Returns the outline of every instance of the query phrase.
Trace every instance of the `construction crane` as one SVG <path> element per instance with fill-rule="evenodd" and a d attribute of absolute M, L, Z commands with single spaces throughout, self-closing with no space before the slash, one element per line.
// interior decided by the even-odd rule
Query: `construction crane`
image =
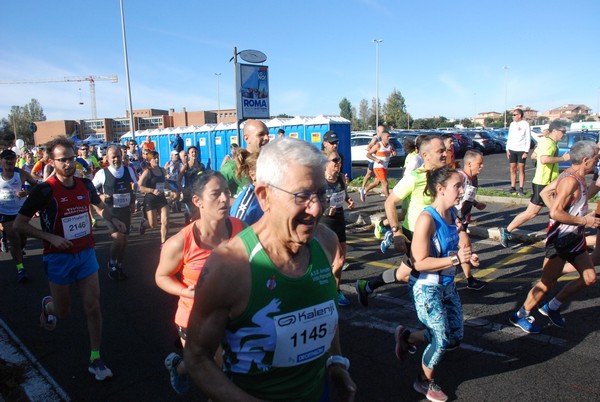
<path fill-rule="evenodd" d="M 5 81 L 0 81 L 0 84 L 28 84 L 47 83 L 70 82 L 79 82 L 88 81 L 90 86 L 91 109 L 92 115 L 92 120 L 97 118 L 95 86 L 95 81 L 110 81 L 113 83 L 117 83 L 118 79 L 117 75 L 105 76 L 97 76 L 91 75 L 89 76 L 66 76 L 61 79 L 49 79 L 27 80 Z"/>

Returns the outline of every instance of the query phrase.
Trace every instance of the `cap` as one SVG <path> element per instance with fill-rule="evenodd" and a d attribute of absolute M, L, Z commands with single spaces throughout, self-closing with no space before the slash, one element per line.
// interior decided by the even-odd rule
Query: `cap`
<path fill-rule="evenodd" d="M 13 151 L 9 149 L 4 149 L 0 154 L 0 159 L 9 158 L 14 157 L 12 158 L 16 158 L 16 153 Z"/>
<path fill-rule="evenodd" d="M 339 140 L 338 136 L 336 132 L 332 130 L 330 130 L 325 133 L 323 141 L 331 143 L 337 143 Z"/>
<path fill-rule="evenodd" d="M 171 155 L 178 155 L 178 152 L 176 150 L 172 150 L 171 153 Z"/>

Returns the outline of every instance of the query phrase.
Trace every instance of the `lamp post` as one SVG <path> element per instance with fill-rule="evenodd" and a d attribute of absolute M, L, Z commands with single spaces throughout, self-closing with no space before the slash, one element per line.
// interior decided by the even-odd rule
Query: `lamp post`
<path fill-rule="evenodd" d="M 504 115 L 504 128 L 508 127 L 507 126 L 507 90 L 508 74 L 509 66 L 504 66 L 505 74 L 505 101 L 504 110 L 505 108 Z"/>
<path fill-rule="evenodd" d="M 220 79 L 221 73 L 214 73 L 214 74 L 217 78 L 217 87 L 218 109 L 217 120 L 217 124 L 219 123 L 220 113 Z"/>
<path fill-rule="evenodd" d="M 377 131 L 379 123 L 378 116 L 379 118 L 379 109 L 378 80 L 378 52 L 379 44 L 384 41 L 380 39 L 375 39 L 371 42 L 375 43 L 376 51 L 376 108 L 375 112 L 376 120 L 375 130 Z"/>
<path fill-rule="evenodd" d="M 128 93 L 128 98 L 130 118 L 130 131 L 132 135 L 132 140 L 136 141 L 135 140 L 135 134 L 134 119 L 132 107 L 131 89 L 130 82 L 129 69 L 128 60 L 127 45 L 125 27 L 125 20 L 123 6 L 123 0 L 120 0 L 120 5 L 122 32 L 122 36 L 124 52 L 124 58 L 126 73 L 126 78 Z"/>

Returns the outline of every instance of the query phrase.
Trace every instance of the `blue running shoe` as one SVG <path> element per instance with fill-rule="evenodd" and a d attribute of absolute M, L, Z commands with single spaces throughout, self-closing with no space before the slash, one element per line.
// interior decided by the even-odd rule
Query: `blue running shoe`
<path fill-rule="evenodd" d="M 365 202 L 366 192 L 364 188 L 360 188 L 359 190 L 360 200 L 363 202 Z"/>
<path fill-rule="evenodd" d="M 93 375 L 97 381 L 102 381 L 109 378 L 113 377 L 112 371 L 106 366 L 102 360 L 98 358 L 92 362 L 90 364 L 88 368 L 88 372 Z"/>
<path fill-rule="evenodd" d="M 351 303 L 350 302 L 341 291 L 338 291 L 338 306 L 347 306 Z"/>
<path fill-rule="evenodd" d="M 518 317 L 517 313 L 514 313 L 509 320 L 513 325 L 521 329 L 527 333 L 532 333 L 536 334 L 541 332 L 541 327 L 534 325 L 534 321 L 535 321 L 534 317 L 530 316 L 523 318 Z"/>
<path fill-rule="evenodd" d="M 566 326 L 565 320 L 562 317 L 558 310 L 553 310 L 549 308 L 548 304 L 546 304 L 537 310 L 543 315 L 549 318 L 552 323 L 556 326 L 560 328 L 565 328 Z"/>
<path fill-rule="evenodd" d="M 190 388 L 189 376 L 185 375 L 180 375 L 177 371 L 177 366 L 182 362 L 183 358 L 174 352 L 169 354 L 166 358 L 164 362 L 165 366 L 169 372 L 170 376 L 170 382 L 173 389 L 177 394 L 182 395 L 188 392 Z"/>
<path fill-rule="evenodd" d="M 394 244 L 394 239 L 393 232 L 388 230 L 384 235 L 384 239 L 381 243 L 380 248 L 381 252 L 385 254 Z"/>

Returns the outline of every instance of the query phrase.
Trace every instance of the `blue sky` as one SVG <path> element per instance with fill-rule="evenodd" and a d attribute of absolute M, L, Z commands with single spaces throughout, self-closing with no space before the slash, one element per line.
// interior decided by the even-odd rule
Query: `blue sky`
<path fill-rule="evenodd" d="M 372 0 L 186 1 L 124 0 L 133 108 L 205 110 L 217 108 L 217 77 L 213 74 L 220 73 L 220 108 L 235 107 L 232 49 L 259 49 L 268 56 L 271 114 L 304 115 L 339 114 L 339 101 L 346 96 L 356 108 L 363 97 L 370 101 L 375 95 L 375 39 L 385 40 L 379 46 L 379 93 L 382 104 L 393 88 L 402 92 L 412 117 L 472 117 L 476 111 L 503 111 L 506 87 L 508 107 L 524 104 L 542 112 L 565 103 L 583 103 L 597 112 L 600 95 L 600 51 L 597 47 L 600 36 L 600 1 L 584 0 L 574 3 L 553 0 L 516 2 L 448 0 L 410 1 Z M 102 81 L 95 83 L 98 117 L 123 117 L 128 106 L 123 53 L 119 0 L 64 0 L 51 2 L 32 0 L 3 2 L 3 22 L 0 26 L 0 81 L 31 79 L 60 79 L 65 76 L 118 75 L 118 84 Z M 15 85 L 0 85 L 0 117 L 7 117 L 11 105 L 25 105 L 32 97 L 39 100 L 49 120 L 87 118 L 91 117 L 88 82 Z"/>

